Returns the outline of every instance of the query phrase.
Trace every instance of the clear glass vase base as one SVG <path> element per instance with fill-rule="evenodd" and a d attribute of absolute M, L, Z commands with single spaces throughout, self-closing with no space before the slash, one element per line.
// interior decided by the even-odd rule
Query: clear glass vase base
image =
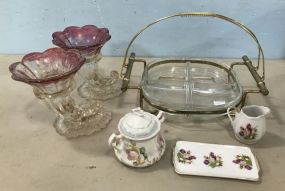
<path fill-rule="evenodd" d="M 101 111 L 101 112 L 84 119 L 80 121 L 75 121 L 68 119 L 60 117 L 59 117 L 55 120 L 54 125 L 55 128 L 57 133 L 68 138 L 75 138 L 81 136 L 85 136 L 93 134 L 95 132 L 102 131 L 100 130 L 105 129 L 111 120 L 112 116 L 111 117 L 111 112 L 107 111 Z"/>
<path fill-rule="evenodd" d="M 89 99 L 100 100 L 106 100 L 119 96 L 121 93 L 121 85 L 122 81 L 119 79 L 119 75 L 117 71 L 112 71 L 108 77 L 102 76 L 101 76 L 97 74 L 92 78 L 94 79 L 87 80 L 78 88 L 78 92 L 81 97 Z"/>

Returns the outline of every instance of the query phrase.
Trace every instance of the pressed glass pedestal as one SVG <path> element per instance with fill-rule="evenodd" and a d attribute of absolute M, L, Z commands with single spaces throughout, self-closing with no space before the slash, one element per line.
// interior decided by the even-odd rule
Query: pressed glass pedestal
<path fill-rule="evenodd" d="M 59 134 L 69 138 L 92 134 L 94 132 L 106 127 L 111 119 L 111 113 L 107 111 L 97 102 L 93 101 L 78 103 L 71 97 L 71 93 L 76 86 L 74 80 L 74 76 L 76 73 L 84 63 L 84 59 L 77 50 L 70 50 L 66 51 L 60 48 L 51 48 L 42 53 L 31 53 L 24 56 L 21 62 L 12 63 L 9 68 L 14 80 L 26 83 L 32 86 L 36 97 L 44 101 L 49 107 L 53 111 L 57 114 L 57 118 L 53 125 Z"/>

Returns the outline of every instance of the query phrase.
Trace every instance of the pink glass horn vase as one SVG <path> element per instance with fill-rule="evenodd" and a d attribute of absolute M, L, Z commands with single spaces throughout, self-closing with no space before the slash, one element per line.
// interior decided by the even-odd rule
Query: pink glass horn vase
<path fill-rule="evenodd" d="M 78 89 L 80 95 L 85 98 L 92 99 L 105 100 L 120 95 L 121 91 L 120 89 L 121 85 L 121 81 L 119 79 L 119 75 L 117 71 L 112 71 L 108 77 L 104 76 L 98 72 L 98 63 L 102 57 L 101 53 L 101 49 L 107 41 L 111 39 L 108 28 L 99 28 L 93 25 L 86 25 L 82 27 L 70 26 L 66 28 L 62 31 L 54 32 L 52 35 L 53 41 L 52 39 L 52 43 L 66 50 L 71 49 L 77 49 L 80 53 L 85 59 L 85 62 L 83 72 L 86 80 L 82 83 Z"/>
<path fill-rule="evenodd" d="M 50 48 L 42 53 L 36 52 L 25 55 L 21 62 L 17 62 L 10 65 L 9 69 L 12 74 L 12 79 L 29 84 L 33 87 L 35 96 L 45 102 L 58 116 L 54 124 L 54 126 L 59 134 L 69 138 L 83 135 L 87 135 L 106 127 L 111 118 L 111 113 L 104 110 L 97 102 L 83 103 L 77 106 L 74 99 L 70 95 L 75 86 L 73 78 L 76 73 L 84 63 L 85 59 L 80 54 L 77 50 L 70 50 L 66 51 L 60 48 Z"/>

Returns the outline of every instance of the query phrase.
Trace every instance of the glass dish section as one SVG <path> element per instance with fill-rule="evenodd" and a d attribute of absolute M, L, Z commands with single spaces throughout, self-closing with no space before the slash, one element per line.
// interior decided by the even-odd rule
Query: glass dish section
<path fill-rule="evenodd" d="M 241 87 L 237 81 L 235 74 L 226 67 L 212 62 L 180 60 L 166 60 L 153 63 L 149 65 L 144 72 L 141 86 L 142 86 L 144 96 L 153 104 L 159 106 L 172 110 L 187 111 L 215 111 L 224 110 L 229 107 L 237 105 L 240 101 L 242 96 L 242 91 Z"/>

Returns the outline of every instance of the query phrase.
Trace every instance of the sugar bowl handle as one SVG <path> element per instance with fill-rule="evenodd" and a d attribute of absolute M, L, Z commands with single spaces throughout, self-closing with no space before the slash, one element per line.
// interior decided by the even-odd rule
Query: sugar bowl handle
<path fill-rule="evenodd" d="M 122 135 L 118 134 L 120 135 L 117 135 L 113 133 L 113 135 L 112 133 L 108 140 L 108 144 L 110 148 L 111 147 L 117 150 L 118 151 L 122 151 L 123 147 L 122 149 L 122 146 L 117 146 L 119 145 L 115 143 L 122 140 Z"/>
<path fill-rule="evenodd" d="M 132 109 L 132 112 L 137 115 L 140 116 L 144 116 L 144 114 L 143 110 L 139 107 Z"/>
<path fill-rule="evenodd" d="M 163 111 L 159 111 L 159 112 L 156 117 L 158 118 L 161 123 L 163 123 L 165 120 L 164 112 Z"/>

